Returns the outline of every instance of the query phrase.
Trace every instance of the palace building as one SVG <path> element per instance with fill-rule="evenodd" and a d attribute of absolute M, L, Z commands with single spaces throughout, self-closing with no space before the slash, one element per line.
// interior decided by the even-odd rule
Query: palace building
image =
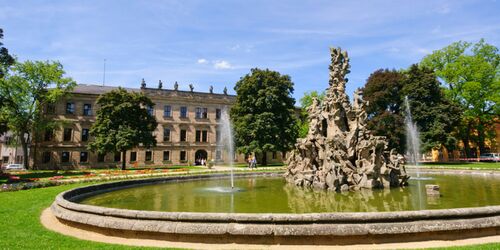
<path fill-rule="evenodd" d="M 155 105 L 148 110 L 157 120 L 158 126 L 154 133 L 157 141 L 157 146 L 152 148 L 137 148 L 127 151 L 126 161 L 127 167 L 141 167 L 171 165 L 196 165 L 200 159 L 209 160 L 213 159 L 219 163 L 228 163 L 228 156 L 218 139 L 220 135 L 219 131 L 221 114 L 225 108 L 229 109 L 234 103 L 236 96 L 227 94 L 226 90 L 221 94 L 210 92 L 195 92 L 191 84 L 190 91 L 179 90 L 176 82 L 173 89 L 161 89 L 161 81 L 158 88 L 148 88 L 143 80 L 140 89 L 124 88 L 128 91 L 141 92 L 151 98 Z M 113 90 L 118 87 L 78 84 L 70 94 L 54 105 L 48 106 L 45 113 L 47 117 L 59 121 L 60 128 L 53 131 L 45 131 L 40 141 L 32 143 L 30 150 L 32 164 L 39 169 L 107 168 L 119 166 L 121 162 L 121 154 L 110 154 L 100 155 L 88 150 L 87 145 L 93 139 L 89 131 L 96 118 L 97 98 L 102 94 Z M 270 152 L 267 158 L 269 163 L 282 161 L 282 153 Z M 235 162 L 245 163 L 245 156 L 238 154 L 234 156 Z"/>

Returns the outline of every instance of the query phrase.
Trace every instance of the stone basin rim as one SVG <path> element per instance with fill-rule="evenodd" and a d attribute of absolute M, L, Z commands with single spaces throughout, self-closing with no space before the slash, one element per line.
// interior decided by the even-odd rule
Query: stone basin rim
<path fill-rule="evenodd" d="M 113 182 L 75 188 L 61 193 L 57 196 L 51 207 L 56 217 L 63 219 L 69 219 L 58 216 L 62 210 L 85 214 L 139 220 L 155 220 L 177 222 L 205 222 L 248 223 L 271 223 L 275 224 L 290 223 L 310 224 L 315 223 L 363 223 L 419 221 L 424 220 L 459 219 L 490 217 L 500 216 L 500 205 L 489 206 L 428 210 L 397 211 L 383 212 L 343 212 L 321 213 L 303 213 L 299 214 L 289 213 L 229 213 L 207 212 L 173 212 L 138 210 L 120 209 L 80 204 L 73 201 L 80 197 L 87 196 L 109 190 L 127 188 L 139 185 L 147 185 L 171 181 L 184 180 L 191 180 L 228 177 L 228 173 L 223 174 L 212 174 L 177 176 Z M 258 176 L 277 176 L 278 172 L 261 172 L 257 173 L 235 173 L 235 177 Z M 440 173 L 431 172 L 435 175 Z"/>

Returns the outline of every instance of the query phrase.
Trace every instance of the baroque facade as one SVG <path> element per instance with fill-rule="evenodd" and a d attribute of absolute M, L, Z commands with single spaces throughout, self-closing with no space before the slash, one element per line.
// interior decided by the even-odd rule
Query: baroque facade
<path fill-rule="evenodd" d="M 158 126 L 154 133 L 157 141 L 157 146 L 149 149 L 137 148 L 127 151 L 126 161 L 127 167 L 151 167 L 165 165 L 196 165 L 199 159 L 214 160 L 219 163 L 227 163 L 228 156 L 219 141 L 220 135 L 219 129 L 221 114 L 224 108 L 230 108 L 235 100 L 235 96 L 227 94 L 226 88 L 223 94 L 214 93 L 211 87 L 209 93 L 201 92 L 195 92 L 191 84 L 190 91 L 178 90 L 178 84 L 174 84 L 174 89 L 163 89 L 161 84 L 156 88 L 148 88 L 143 80 L 140 89 L 126 88 L 127 91 L 142 92 L 152 99 L 155 104 L 149 111 L 157 120 Z M 51 119 L 60 121 L 60 128 L 53 131 L 46 131 L 40 141 L 33 143 L 31 160 L 36 168 L 43 169 L 104 168 L 119 166 L 121 161 L 121 156 L 110 153 L 105 155 L 99 155 L 88 150 L 86 145 L 93 139 L 88 132 L 95 121 L 97 106 L 96 102 L 99 95 L 116 89 L 116 87 L 78 84 L 68 96 L 54 105 L 46 108 L 46 115 Z M 281 153 L 269 153 L 269 158 L 273 162 L 281 162 Z M 237 154 L 234 162 L 245 163 L 245 156 Z"/>

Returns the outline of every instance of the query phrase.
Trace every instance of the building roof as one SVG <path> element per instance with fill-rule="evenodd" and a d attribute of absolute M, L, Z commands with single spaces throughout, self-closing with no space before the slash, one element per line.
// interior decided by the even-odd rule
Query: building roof
<path fill-rule="evenodd" d="M 176 93 L 180 95 L 207 95 L 222 96 L 226 96 L 232 98 L 237 97 L 234 95 L 229 95 L 217 93 L 212 93 L 191 91 L 179 90 L 166 89 L 150 88 L 138 89 L 140 88 L 131 88 L 121 87 L 128 91 L 135 92 L 143 92 L 141 91 L 150 92 L 162 92 L 166 94 L 169 93 Z M 82 94 L 91 94 L 98 95 L 109 92 L 114 90 L 119 88 L 115 86 L 107 86 L 88 84 L 77 84 L 71 93 Z"/>

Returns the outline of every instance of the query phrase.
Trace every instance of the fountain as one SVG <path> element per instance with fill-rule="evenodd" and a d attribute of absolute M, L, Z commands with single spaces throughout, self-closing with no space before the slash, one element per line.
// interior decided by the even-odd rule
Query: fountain
<path fill-rule="evenodd" d="M 355 92 L 353 106 L 349 101 L 348 97 L 345 92 L 345 84 L 349 81 L 345 77 L 349 72 L 349 59 L 347 53 L 339 48 L 331 48 L 330 80 L 325 99 L 321 104 L 314 98 L 312 104 L 308 109 L 309 119 L 309 129 L 307 137 L 299 139 L 287 159 L 288 167 L 285 177 L 288 182 L 293 183 L 297 186 L 312 187 L 319 189 L 325 189 L 337 191 L 358 190 L 362 188 L 374 188 L 397 187 L 406 185 L 409 177 L 406 173 L 404 165 L 402 161 L 403 157 L 397 153 L 395 149 L 389 149 L 385 137 L 375 136 L 366 128 L 367 116 L 361 90 Z"/>
<path fill-rule="evenodd" d="M 345 92 L 346 75 L 349 68 L 347 53 L 331 48 L 330 87 L 323 105 L 315 99 L 309 111 L 310 117 L 310 129 L 307 137 L 299 140 L 288 159 L 289 165 L 284 175 L 290 186 L 283 181 L 282 173 L 270 172 L 232 173 L 232 167 L 234 152 L 231 128 L 227 108 L 221 114 L 221 137 L 227 153 L 231 174 L 219 173 L 182 175 L 104 183 L 68 190 L 58 195 L 48 212 L 59 223 L 82 230 L 97 232 L 107 236 L 182 242 L 302 245 L 322 244 L 326 245 L 363 244 L 468 238 L 497 235 L 500 225 L 500 173 L 479 175 L 474 172 L 455 174 L 431 173 L 432 183 L 428 179 L 420 178 L 417 183 L 404 188 L 384 188 L 405 185 L 409 179 L 402 162 L 402 157 L 393 149 L 389 149 L 384 137 L 373 136 L 365 127 L 367 117 L 360 91 L 356 92 L 352 107 Z M 226 183 L 229 179 L 232 184 L 217 188 L 221 180 Z M 358 192 L 325 192 L 321 189 L 340 191 L 353 190 Z M 426 191 L 431 192 L 426 201 L 420 198 Z M 420 183 L 430 185 L 427 191 L 420 188 Z M 54 230 L 65 233 L 60 228 L 56 226 Z M 298 188 L 294 185 L 318 189 Z M 196 248 L 208 248 L 203 245 Z"/>
<path fill-rule="evenodd" d="M 225 149 L 226 149 L 227 159 L 229 163 L 230 171 L 231 175 L 230 180 L 231 189 L 234 189 L 234 175 L 233 171 L 234 163 L 234 140 L 230 118 L 227 108 L 228 107 L 224 107 L 222 110 L 221 117 L 221 140 L 223 144 Z"/>
<path fill-rule="evenodd" d="M 407 148 L 407 154 L 410 161 L 416 168 L 417 179 L 420 178 L 420 171 L 418 167 L 418 162 L 420 151 L 420 141 L 417 127 L 412 118 L 410 104 L 409 106 L 408 96 L 405 96 L 405 116 Z"/>

